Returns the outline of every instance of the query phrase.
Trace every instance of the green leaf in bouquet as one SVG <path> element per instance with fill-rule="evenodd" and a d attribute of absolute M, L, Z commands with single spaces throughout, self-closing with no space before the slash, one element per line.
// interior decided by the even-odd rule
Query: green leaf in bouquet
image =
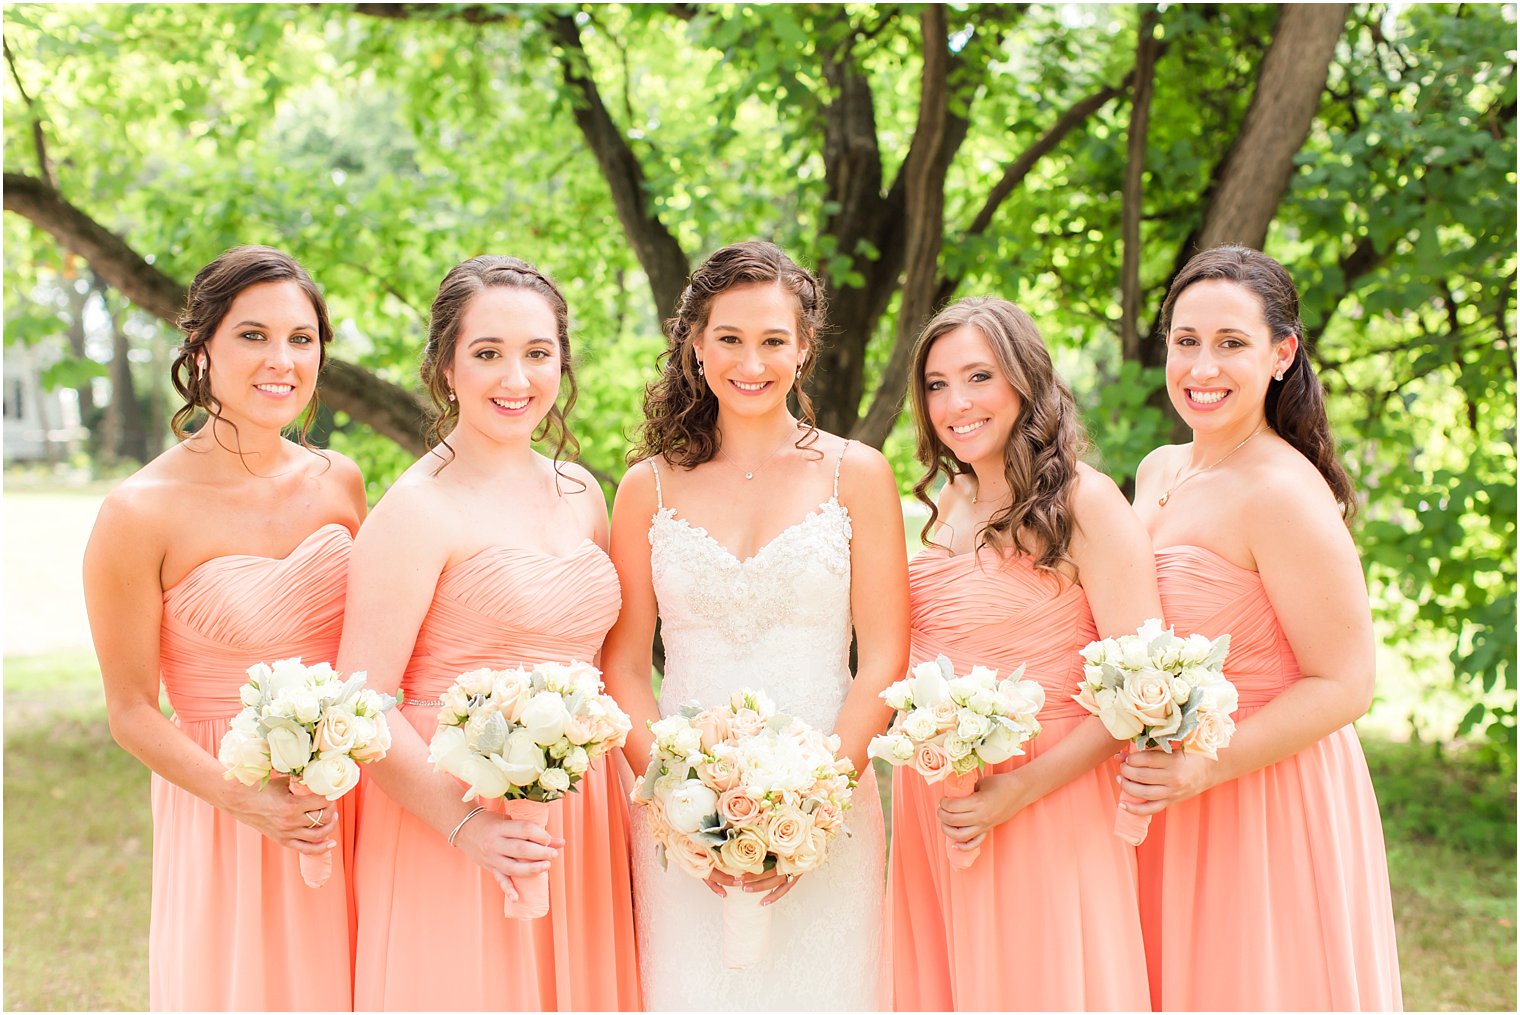
<path fill-rule="evenodd" d="M 656 845 L 656 858 L 662 870 L 668 870 L 668 866 L 666 854 L 666 847 L 662 844 Z"/>
<path fill-rule="evenodd" d="M 1197 726 L 1199 721 L 1196 709 L 1189 709 L 1184 711 L 1178 730 L 1172 735 L 1170 739 L 1182 740 Z M 1195 689 L 1194 695 L 1190 697 L 1190 705 L 1199 694 Z"/>
<path fill-rule="evenodd" d="M 727 836 L 724 832 L 711 830 L 704 828 L 695 833 L 694 837 L 708 845 L 717 848 L 723 846 L 727 840 Z"/>
<path fill-rule="evenodd" d="M 508 721 L 502 713 L 494 711 L 473 717 L 466 724 L 466 733 L 467 743 L 472 751 L 485 754 L 502 754 L 510 731 Z"/>
<path fill-rule="evenodd" d="M 1215 640 L 1214 644 L 1205 659 L 1204 665 L 1217 670 L 1221 670 L 1227 657 L 1230 641 L 1230 634 L 1222 634 Z"/>

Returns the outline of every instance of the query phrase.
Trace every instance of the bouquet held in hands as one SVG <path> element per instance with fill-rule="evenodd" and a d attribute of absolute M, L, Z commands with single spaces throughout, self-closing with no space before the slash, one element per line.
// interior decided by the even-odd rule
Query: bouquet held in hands
<path fill-rule="evenodd" d="M 887 733 L 873 738 L 867 753 L 894 766 L 910 766 L 930 784 L 945 781 L 946 796 L 963 797 L 974 791 L 979 769 L 1024 753 L 1022 746 L 1042 730 L 1036 716 L 1045 704 L 1044 690 L 1038 682 L 1022 679 L 1022 666 L 1001 681 L 993 669 L 974 665 L 966 676 L 957 676 L 949 659 L 941 654 L 936 660 L 915 665 L 908 676 L 887 687 L 880 696 L 897 712 Z M 947 855 L 952 868 L 968 869 L 980 854 L 980 846 L 967 851 L 947 842 Z"/>
<path fill-rule="evenodd" d="M 1156 618 L 1144 622 L 1135 634 L 1091 642 L 1082 651 L 1085 675 L 1074 700 L 1099 717 L 1114 738 L 1130 741 L 1134 750 L 1157 749 L 1170 753 L 1177 747 L 1216 760 L 1218 750 L 1228 745 L 1236 727 L 1230 715 L 1238 708 L 1238 691 L 1222 674 L 1230 640 L 1228 634 L 1212 640 L 1196 633 L 1182 640 Z M 1137 846 L 1145 839 L 1151 818 L 1119 809 L 1114 834 Z"/>
<path fill-rule="evenodd" d="M 597 759 L 623 745 L 632 723 L 603 689 L 599 670 L 585 662 L 541 662 L 528 669 L 479 669 L 462 674 L 441 696 L 441 712 L 428 757 L 436 769 L 454 776 L 466 784 L 463 801 L 502 799 L 507 817 L 547 826 L 549 803 L 572 791 Z M 544 872 L 513 880 L 521 897 L 505 901 L 506 916 L 533 920 L 548 913 L 548 874 Z"/>
<path fill-rule="evenodd" d="M 233 719 L 219 746 L 218 759 L 228 768 L 225 777 L 250 785 L 263 785 L 275 774 L 288 776 L 291 793 L 319 795 L 333 802 L 353 788 L 359 780 L 358 763 L 379 760 L 389 750 L 392 738 L 384 712 L 395 704 L 394 698 L 369 689 L 363 671 L 344 679 L 327 662 L 306 666 L 297 657 L 247 668 L 249 680 L 239 689 L 243 709 Z M 310 887 L 319 887 L 331 877 L 331 853 L 299 856 L 303 879 Z"/>
<path fill-rule="evenodd" d="M 826 861 L 831 839 L 841 831 L 856 781 L 850 760 L 838 757 L 839 737 L 825 735 L 799 719 L 778 712 L 763 692 L 736 690 L 727 705 L 701 710 L 692 705 L 650 724 L 654 739 L 648 771 L 636 783 L 632 799 L 648 809 L 649 825 L 662 866 L 672 859 L 683 872 L 705 880 L 715 869 L 734 877 L 774 872 L 793 878 L 815 869 Z M 731 890 L 723 901 L 723 958 L 728 968 L 749 968 L 766 955 L 770 914 L 756 894 Z"/>

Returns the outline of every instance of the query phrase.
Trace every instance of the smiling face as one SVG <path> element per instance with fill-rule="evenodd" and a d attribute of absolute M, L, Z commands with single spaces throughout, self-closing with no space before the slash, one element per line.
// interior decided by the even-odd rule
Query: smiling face
<path fill-rule="evenodd" d="M 220 403 L 220 415 L 231 423 L 280 430 L 294 423 L 313 397 L 321 361 L 318 316 L 310 296 L 294 281 L 255 283 L 238 293 L 212 335 L 196 353 L 197 369 L 209 375 L 211 395 Z"/>
<path fill-rule="evenodd" d="M 1228 280 L 1210 279 L 1195 283 L 1176 296 L 1167 343 L 1166 377 L 1171 401 L 1186 423 L 1196 431 L 1233 433 L 1253 430 L 1264 422 L 1266 392 L 1274 374 L 1290 366 L 1300 339 L 1292 335 L 1274 344 L 1260 298 L 1242 285 Z"/>
<path fill-rule="evenodd" d="M 556 317 L 547 300 L 536 292 L 516 287 L 492 286 L 475 293 L 461 314 L 451 365 L 445 375 L 457 402 L 460 429 L 467 428 L 499 441 L 527 441 L 553 406 L 559 392 L 562 365 Z"/>
<path fill-rule="evenodd" d="M 779 285 L 760 283 L 734 286 L 711 298 L 706 324 L 693 343 L 693 350 L 703 368 L 706 384 L 713 391 L 721 410 L 746 416 L 762 416 L 775 411 L 785 411 L 786 399 L 809 347 L 806 335 L 799 334 L 797 297 Z"/>
<path fill-rule="evenodd" d="M 924 359 L 924 397 L 928 418 L 938 438 L 960 462 L 974 466 L 980 462 L 1000 471 L 1005 449 L 1022 407 L 1021 397 L 1000 368 L 988 338 L 975 325 L 962 325 L 936 339 Z"/>

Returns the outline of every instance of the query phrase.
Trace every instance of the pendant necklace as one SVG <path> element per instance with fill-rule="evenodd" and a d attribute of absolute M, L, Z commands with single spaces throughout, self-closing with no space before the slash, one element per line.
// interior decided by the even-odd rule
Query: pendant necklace
<path fill-rule="evenodd" d="M 727 455 L 720 453 L 719 459 L 741 472 L 746 480 L 752 480 L 755 474 L 759 471 L 786 446 L 792 435 L 790 431 L 777 446 L 755 466 L 748 470 L 740 466 Z"/>
<path fill-rule="evenodd" d="M 1223 456 L 1211 464 L 1178 479 L 1172 485 L 1158 500 L 1158 506 L 1164 507 L 1178 488 L 1191 479 L 1213 469 L 1227 460 L 1242 448 L 1256 436 L 1271 428 L 1264 422 L 1261 427 L 1255 430 Z"/>

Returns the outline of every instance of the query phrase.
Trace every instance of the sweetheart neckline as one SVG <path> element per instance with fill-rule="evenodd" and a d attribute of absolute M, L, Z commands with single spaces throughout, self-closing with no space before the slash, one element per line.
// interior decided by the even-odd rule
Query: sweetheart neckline
<path fill-rule="evenodd" d="M 1260 572 L 1246 567 L 1228 559 L 1216 551 L 1200 544 L 1184 543 L 1176 543 L 1154 551 L 1155 555 L 1188 549 L 1201 551 L 1233 569 L 1260 580 Z"/>
<path fill-rule="evenodd" d="M 825 510 L 831 506 L 842 512 L 848 521 L 849 509 L 835 496 L 831 496 L 798 520 L 780 531 L 755 550 L 753 554 L 741 560 L 734 552 L 710 534 L 705 527 L 696 525 L 677 514 L 674 507 L 662 507 L 656 512 L 655 519 L 664 518 L 673 522 L 677 522 L 715 547 L 742 569 L 761 557 L 764 553 L 790 533 L 801 528 L 816 519 L 825 517 Z"/>
<path fill-rule="evenodd" d="M 337 527 L 352 536 L 346 525 L 340 522 L 328 522 L 318 527 L 302 539 L 289 551 L 281 556 L 247 553 L 220 554 L 210 557 L 195 565 L 178 580 L 163 590 L 163 595 L 167 597 L 185 583 L 193 576 L 208 565 L 218 561 L 233 560 L 260 560 L 278 564 L 287 562 L 315 537 L 326 529 Z"/>
<path fill-rule="evenodd" d="M 573 550 L 563 555 L 554 554 L 528 547 L 513 546 L 505 544 L 490 544 L 453 564 L 446 566 L 440 574 L 441 578 L 486 554 L 493 552 L 521 553 L 561 561 L 569 561 L 583 554 L 587 544 L 606 557 L 606 552 L 589 536 L 584 538 Z"/>

